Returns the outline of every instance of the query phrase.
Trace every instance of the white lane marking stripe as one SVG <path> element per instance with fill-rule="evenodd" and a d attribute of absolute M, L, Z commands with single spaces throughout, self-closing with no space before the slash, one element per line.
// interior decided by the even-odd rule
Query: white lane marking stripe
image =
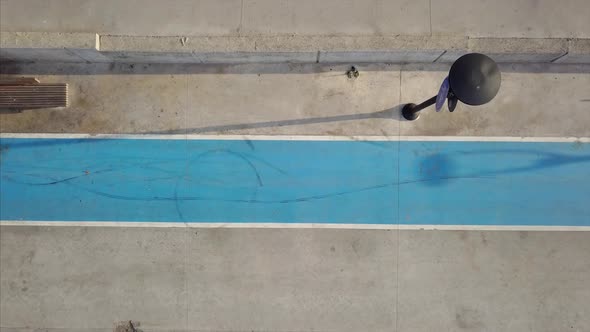
<path fill-rule="evenodd" d="M 398 140 L 403 141 L 454 141 L 461 142 L 465 141 L 472 142 L 549 142 L 564 143 L 575 142 L 586 143 L 590 142 L 590 137 L 521 137 L 483 136 L 479 137 L 477 136 L 400 136 Z"/>
<path fill-rule="evenodd" d="M 0 133 L 0 138 L 18 138 L 41 139 L 134 139 L 157 140 L 273 140 L 296 141 L 443 141 L 460 142 L 464 141 L 471 142 L 568 142 L 577 142 L 586 143 L 590 142 L 590 137 L 518 137 L 496 136 L 329 136 L 307 135 L 176 135 L 130 134 L 76 134 L 54 133 Z"/>
<path fill-rule="evenodd" d="M 369 230 L 373 229 L 380 230 L 468 230 L 479 231 L 590 231 L 590 226 L 546 226 L 498 225 L 410 225 L 404 224 L 400 225 L 396 224 L 342 224 L 320 223 L 203 223 L 153 222 L 104 222 L 80 221 L 0 221 L 0 226 L 55 226 L 114 227 L 124 227 L 181 228 L 185 227 L 192 228 L 267 228 L 271 229 L 275 228 L 294 229 L 357 229 L 361 230 L 365 229 Z"/>

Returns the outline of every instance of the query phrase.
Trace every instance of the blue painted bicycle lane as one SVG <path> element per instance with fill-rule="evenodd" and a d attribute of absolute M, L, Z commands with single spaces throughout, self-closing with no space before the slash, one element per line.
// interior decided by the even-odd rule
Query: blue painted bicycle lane
<path fill-rule="evenodd" d="M 2 138 L 0 161 L 0 219 L 6 221 L 65 221 L 233 223 L 273 223 L 478 225 L 590 226 L 590 144 L 577 142 L 386 141 L 322 140 L 257 140 L 86 138 Z"/>

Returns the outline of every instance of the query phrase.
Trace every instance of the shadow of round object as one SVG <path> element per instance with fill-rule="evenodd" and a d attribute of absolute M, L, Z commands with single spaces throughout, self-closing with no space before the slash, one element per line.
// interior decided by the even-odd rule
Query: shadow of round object
<path fill-rule="evenodd" d="M 454 177 L 453 170 L 455 167 L 453 160 L 444 154 L 432 154 L 420 160 L 417 170 L 418 174 L 417 174 L 422 184 L 430 186 L 440 186 L 448 183 Z"/>

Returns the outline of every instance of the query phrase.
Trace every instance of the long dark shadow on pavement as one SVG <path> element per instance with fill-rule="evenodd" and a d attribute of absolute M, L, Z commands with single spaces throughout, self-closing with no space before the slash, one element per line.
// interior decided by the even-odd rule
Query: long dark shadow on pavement
<path fill-rule="evenodd" d="M 274 127 L 279 127 L 314 124 L 332 122 L 357 120 L 379 118 L 399 121 L 399 115 L 403 106 L 402 104 L 391 108 L 376 112 L 344 115 L 298 119 L 270 121 L 251 123 L 244 123 L 224 125 L 218 125 L 162 131 L 146 132 L 143 134 L 191 134 L 214 133 L 218 133 L 241 130 Z"/>

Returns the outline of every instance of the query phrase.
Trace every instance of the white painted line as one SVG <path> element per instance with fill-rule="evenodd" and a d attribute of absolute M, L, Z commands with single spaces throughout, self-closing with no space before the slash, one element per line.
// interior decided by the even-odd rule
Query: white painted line
<path fill-rule="evenodd" d="M 590 137 L 514 137 L 492 136 L 400 136 L 399 141 L 436 141 L 479 142 L 540 142 L 571 143 L 575 142 L 586 143 L 590 142 Z"/>
<path fill-rule="evenodd" d="M 188 223 L 168 222 L 104 222 L 82 221 L 0 221 L 0 226 L 33 226 L 72 227 L 127 227 L 150 228 L 257 228 L 280 229 L 347 229 L 370 230 L 458 230 L 481 231 L 590 231 L 590 226 L 540 226 L 506 225 L 410 225 L 404 224 L 400 225 L 396 224 L 347 224 L 325 223 L 198 223 L 186 222 Z"/>
<path fill-rule="evenodd" d="M 38 139 L 135 139 L 158 140 L 185 140 L 187 139 L 186 135 L 164 135 L 142 134 L 93 134 L 47 133 L 0 133 L 0 138 Z"/>
<path fill-rule="evenodd" d="M 516 137 L 494 136 L 329 136 L 307 135 L 180 135 L 182 134 L 168 135 L 138 134 L 76 134 L 54 133 L 0 133 L 0 138 L 59 139 L 131 139 L 154 140 L 268 140 L 291 141 L 439 141 L 462 142 L 562 142 L 566 143 L 571 142 L 590 143 L 590 137 Z"/>
<path fill-rule="evenodd" d="M 458 230 L 487 231 L 590 231 L 590 226 L 561 226 L 557 225 L 555 226 L 515 225 L 399 225 L 399 230 Z"/>

